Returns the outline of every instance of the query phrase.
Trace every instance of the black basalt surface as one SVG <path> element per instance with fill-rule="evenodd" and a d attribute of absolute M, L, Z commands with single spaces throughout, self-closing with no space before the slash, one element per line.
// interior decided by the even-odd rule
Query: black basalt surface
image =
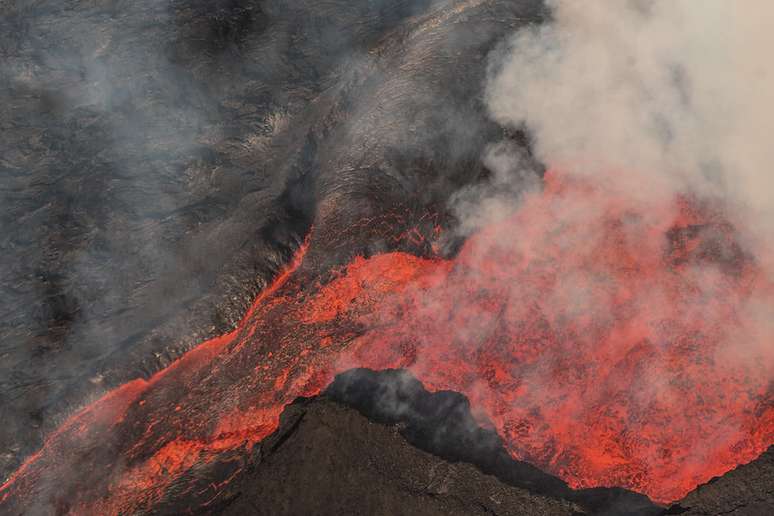
<path fill-rule="evenodd" d="M 738 466 L 733 470 L 698 487 L 683 499 L 669 508 L 666 514 L 680 514 L 692 516 L 701 516 L 717 514 L 763 516 L 774 514 L 774 445 L 756 459 L 748 464 Z"/>
<path fill-rule="evenodd" d="M 371 514 L 380 515 L 403 514 L 455 514 L 548 515 L 581 514 L 637 516 L 679 514 L 704 515 L 769 515 L 774 509 L 774 455 L 771 449 L 755 461 L 701 487 L 668 508 L 651 503 L 647 497 L 620 488 L 570 489 L 566 483 L 508 455 L 496 433 L 473 418 L 467 398 L 457 393 L 446 391 L 430 393 L 411 374 L 401 370 L 379 371 L 359 369 L 340 374 L 320 397 L 299 399 L 283 411 L 279 428 L 252 451 L 232 460 L 240 465 L 224 471 L 222 477 L 201 479 L 202 486 L 231 479 L 216 496 L 206 495 L 204 504 L 188 495 L 181 497 L 170 496 L 157 508 L 160 513 L 237 514 Z"/>
<path fill-rule="evenodd" d="M 160 513 L 267 514 L 526 514 L 656 515 L 663 511 L 644 496 L 621 489 L 571 490 L 564 482 L 524 462 L 512 460 L 494 431 L 480 426 L 472 416 L 467 398 L 455 392 L 430 393 L 408 372 L 397 370 L 376 372 L 359 368 L 338 376 L 322 396 L 298 400 L 283 411 L 279 428 L 250 453 L 233 459 L 219 477 L 199 479 L 205 497 L 191 497 L 191 490 L 178 497 L 172 494 L 156 508 Z M 214 496 L 203 486 L 220 484 L 226 478 L 230 480 Z"/>
<path fill-rule="evenodd" d="M 502 482 L 534 494 L 569 500 L 596 514 L 657 514 L 661 511 L 645 496 L 618 488 L 604 488 L 573 490 L 563 481 L 527 463 L 514 460 L 507 452 L 501 439 L 489 424 L 483 428 L 472 416 L 469 401 L 464 395 L 450 391 L 429 393 L 419 381 L 406 371 L 394 370 L 377 372 L 366 369 L 355 369 L 338 376 L 325 392 L 326 397 L 354 408 L 373 421 L 401 426 L 401 433 L 410 444 L 452 462 L 462 462 L 475 465 L 482 473 L 496 477 Z"/>

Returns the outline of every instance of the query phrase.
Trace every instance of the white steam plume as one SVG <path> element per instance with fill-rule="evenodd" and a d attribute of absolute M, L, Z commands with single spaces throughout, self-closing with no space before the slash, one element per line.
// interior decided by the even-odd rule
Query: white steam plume
<path fill-rule="evenodd" d="M 770 142 L 774 127 L 774 69 L 770 54 L 774 41 L 769 22 L 774 19 L 774 3 L 766 0 L 727 1 L 721 0 L 592 1 L 548 0 L 554 17 L 550 23 L 518 32 L 511 41 L 504 59 L 494 62 L 487 100 L 493 117 L 504 124 L 525 124 L 534 135 L 537 158 L 570 174 L 616 174 L 610 182 L 643 200 L 664 198 L 665 194 L 683 191 L 718 196 L 740 209 L 732 215 L 737 225 L 754 233 L 756 246 L 768 246 L 774 222 L 773 174 L 774 145 Z"/>

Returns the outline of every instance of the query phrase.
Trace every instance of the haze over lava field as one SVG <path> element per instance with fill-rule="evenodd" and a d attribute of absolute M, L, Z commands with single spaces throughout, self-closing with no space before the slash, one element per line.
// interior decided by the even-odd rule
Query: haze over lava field
<path fill-rule="evenodd" d="M 2 447 L 5 481 L 0 490 L 0 508 L 11 513 L 131 514 L 149 512 L 171 498 L 209 497 L 202 510 L 244 473 L 239 461 L 278 428 L 282 411 L 297 398 L 319 395 L 338 375 L 354 368 L 407 369 L 431 390 L 464 393 L 481 425 L 495 429 L 509 454 L 560 478 L 574 488 L 623 487 L 669 505 L 711 479 L 758 458 L 774 441 L 774 294 L 768 178 L 759 130 L 770 99 L 715 79 L 716 63 L 694 53 L 696 43 L 726 12 L 719 1 L 698 18 L 688 2 L 655 2 L 649 7 L 609 3 L 583 8 L 569 2 L 497 1 L 245 2 L 136 2 L 131 5 L 32 2 L 3 7 L 3 174 L 2 367 Z M 741 54 L 767 36 L 740 17 L 728 51 Z M 733 68 L 740 80 L 763 72 L 753 56 Z"/>

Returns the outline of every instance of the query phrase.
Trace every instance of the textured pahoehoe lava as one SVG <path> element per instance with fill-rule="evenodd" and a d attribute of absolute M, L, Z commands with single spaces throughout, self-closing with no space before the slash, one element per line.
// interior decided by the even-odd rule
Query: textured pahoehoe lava
<path fill-rule="evenodd" d="M 430 388 L 462 391 L 484 418 L 492 422 L 514 457 L 527 460 L 579 487 L 624 486 L 663 502 L 675 500 L 699 484 L 761 454 L 774 440 L 774 356 L 769 325 L 761 324 L 757 308 L 771 302 L 774 291 L 752 257 L 737 243 L 737 233 L 716 204 L 686 197 L 672 198 L 655 208 L 599 184 L 560 179 L 551 172 L 542 191 L 526 195 L 517 211 L 472 236 L 454 259 L 424 258 L 397 252 L 356 259 L 340 270 L 319 277 L 305 269 L 303 246 L 289 268 L 263 293 L 236 332 L 203 344 L 149 380 L 137 380 L 114 391 L 70 417 L 1 488 L 2 503 L 11 508 L 48 504 L 64 511 L 95 513 L 131 512 L 152 507 L 171 488 L 184 493 L 190 478 L 224 454 L 255 445 L 275 429 L 282 409 L 296 397 L 318 394 L 337 373 L 352 367 L 408 368 Z"/>

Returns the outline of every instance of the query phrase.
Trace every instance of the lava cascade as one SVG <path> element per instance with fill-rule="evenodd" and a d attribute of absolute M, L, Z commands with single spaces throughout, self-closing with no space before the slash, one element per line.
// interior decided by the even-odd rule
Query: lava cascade
<path fill-rule="evenodd" d="M 468 396 L 483 420 L 492 423 L 515 458 L 526 460 L 566 480 L 572 487 L 621 486 L 641 492 L 662 503 L 678 499 L 699 484 L 755 458 L 774 441 L 774 353 L 770 326 L 762 322 L 761 307 L 772 306 L 774 289 L 752 255 L 745 253 L 718 203 L 677 196 L 654 208 L 600 184 L 566 179 L 549 172 L 543 191 L 526 195 L 517 211 L 470 237 L 455 259 L 421 258 L 401 251 L 357 259 L 319 280 L 304 267 L 304 246 L 292 265 L 261 295 L 237 331 L 201 345 L 152 378 L 128 383 L 68 418 L 0 489 L 5 507 L 32 508 L 41 503 L 63 512 L 112 514 L 150 509 L 171 489 L 178 495 L 191 489 L 197 473 L 228 456 L 251 448 L 276 429 L 280 412 L 297 397 L 318 394 L 336 374 L 352 367 L 409 368 L 429 389 L 452 389 Z M 221 486 L 212 485 L 204 498 L 216 501 Z"/>

